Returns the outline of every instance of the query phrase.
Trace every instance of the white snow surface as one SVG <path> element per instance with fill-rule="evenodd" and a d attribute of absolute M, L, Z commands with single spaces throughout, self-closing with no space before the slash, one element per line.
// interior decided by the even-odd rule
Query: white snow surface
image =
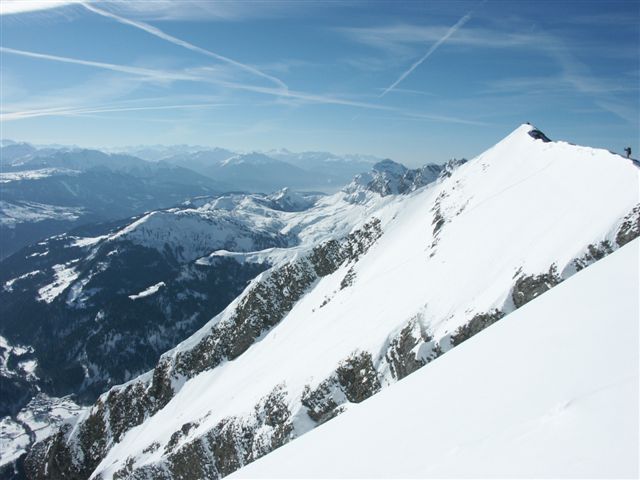
<path fill-rule="evenodd" d="M 152 295 L 158 292 L 162 287 L 166 286 L 165 282 L 160 282 L 150 286 L 137 294 L 129 295 L 130 300 L 135 300 L 147 297 Z"/>
<path fill-rule="evenodd" d="M 0 335 L 0 373 L 3 377 L 10 378 L 16 376 L 27 376 L 35 379 L 35 369 L 38 363 L 34 360 L 25 361 L 18 363 L 17 368 L 10 366 L 10 357 L 14 356 L 19 357 L 26 354 L 32 354 L 34 351 L 33 347 L 21 345 L 13 345 L 4 337 Z"/>
<path fill-rule="evenodd" d="M 638 438 L 639 412 L 639 240 L 626 246 L 518 310 L 420 370 L 326 424 L 232 474 L 229 478 L 524 478 L 574 477 L 583 478 L 638 478 L 639 444 Z"/>
<path fill-rule="evenodd" d="M 30 443 L 29 437 L 22 425 L 7 416 L 0 419 L 0 467 L 1 467 L 16 460 L 25 453 Z"/>
<path fill-rule="evenodd" d="M 115 233 L 104 238 L 81 238 L 82 246 L 95 244 L 105 241 L 128 240 L 136 244 L 162 251 L 168 246 L 182 262 L 189 262 L 222 249 L 239 253 L 258 252 L 264 250 L 264 239 L 278 239 L 284 248 L 292 248 L 288 256 L 293 257 L 298 249 L 308 249 L 326 239 L 344 236 L 356 225 L 365 221 L 381 206 L 389 202 L 392 198 L 383 198 L 372 192 L 363 192 L 360 202 L 354 203 L 345 191 L 328 197 L 316 198 L 308 194 L 304 196 L 285 189 L 270 196 L 239 194 L 229 194 L 211 200 L 192 208 L 178 208 L 151 212 Z M 282 207 L 300 211 L 288 211 L 280 209 Z"/>
<path fill-rule="evenodd" d="M 13 291 L 14 285 L 16 282 L 20 282 L 20 281 L 40 274 L 41 272 L 40 270 L 36 270 L 34 271 L 28 272 L 24 274 L 12 279 L 5 282 L 3 286 L 3 289 L 8 292 L 9 292 Z"/>
<path fill-rule="evenodd" d="M 50 303 L 69 287 L 79 276 L 79 272 L 69 264 L 57 264 L 52 267 L 54 274 L 54 281 L 51 283 L 42 287 L 38 291 L 37 300 Z"/>
<path fill-rule="evenodd" d="M 47 220 L 66 221 L 75 221 L 84 213 L 84 209 L 80 207 L 67 207 L 55 205 L 24 201 L 14 202 L 0 200 L 0 226 L 10 228 L 14 228 L 20 223 L 38 222 Z"/>
<path fill-rule="evenodd" d="M 68 176 L 71 175 L 78 175 L 81 171 L 61 168 L 42 168 L 44 169 L 26 170 L 11 172 L 0 172 L 0 183 L 7 183 L 25 180 L 35 180 L 53 176 L 64 175 Z"/>
<path fill-rule="evenodd" d="M 61 425 L 66 422 L 72 422 L 88 408 L 77 405 L 70 397 L 50 397 L 41 393 L 36 396 L 17 414 L 16 418 L 5 417 L 0 420 L 0 466 L 13 462 L 25 453 L 30 444 L 29 430 L 37 442 L 41 441 L 56 432 Z"/>
<path fill-rule="evenodd" d="M 613 238 L 621 220 L 638 202 L 639 169 L 630 162 L 607 151 L 556 142 L 544 143 L 527 135 L 532 126 L 522 125 L 497 145 L 454 171 L 452 176 L 406 196 L 389 196 L 355 205 L 346 201 L 343 193 L 322 199 L 311 209 L 291 215 L 296 219 L 286 227 L 298 232 L 307 246 L 327 238 L 327 231 L 338 237 L 374 216 L 380 219 L 384 235 L 352 268 L 356 278 L 349 288 L 339 289 L 350 264 L 319 280 L 280 322 L 238 358 L 203 373 L 175 387 L 177 394 L 163 409 L 123 436 L 93 472 L 108 478 L 132 456 L 136 467 L 161 460 L 162 447 L 149 454 L 142 451 L 154 442 L 165 445 L 185 422 L 196 421 L 201 425 L 189 434 L 187 441 L 205 433 L 225 416 L 246 414 L 278 384 L 285 383 L 292 413 L 301 412 L 300 395 L 306 383 L 313 388 L 356 350 L 367 350 L 377 362 L 391 337 L 412 318 L 417 318 L 436 341 L 447 342 L 448 335 L 475 315 L 498 308 L 511 312 L 510 291 L 518 275 L 546 273 L 552 264 L 567 275 L 573 273 L 572 260 L 584 254 L 588 245 Z M 219 321 L 232 315 L 238 299 L 190 338 L 165 355 L 171 357 L 197 343 Z M 434 218 L 438 210 L 445 223 L 435 236 Z M 300 436 L 310 425 L 300 421 L 294 433 Z M 392 383 L 389 376 L 382 378 L 384 384 Z M 542 355 L 547 346 L 538 345 Z"/>

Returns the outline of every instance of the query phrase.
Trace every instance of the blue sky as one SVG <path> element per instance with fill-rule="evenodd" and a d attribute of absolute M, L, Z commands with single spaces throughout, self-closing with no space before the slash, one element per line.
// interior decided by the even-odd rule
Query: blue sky
<path fill-rule="evenodd" d="M 106 2 L 2 0 L 1 13 L 1 137 L 40 143 L 58 143 L 97 147 L 139 144 L 198 144 L 244 150 L 280 148 L 375 154 L 413 165 L 478 154 L 527 120 L 537 125 L 553 138 L 620 151 L 629 144 L 639 153 L 640 79 L 640 1 L 416 1 L 406 2 L 316 1 L 116 1 Z"/>

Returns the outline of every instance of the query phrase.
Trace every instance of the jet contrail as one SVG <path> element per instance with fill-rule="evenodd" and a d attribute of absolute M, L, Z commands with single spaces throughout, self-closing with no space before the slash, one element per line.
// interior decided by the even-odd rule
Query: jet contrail
<path fill-rule="evenodd" d="M 237 61 L 230 58 L 202 48 L 168 34 L 161 30 L 153 26 L 146 23 L 125 18 L 110 12 L 100 9 L 89 3 L 81 3 L 86 9 L 102 16 L 113 19 L 120 23 L 135 27 L 157 37 L 174 44 L 190 50 L 229 64 L 266 79 L 274 83 L 284 90 L 288 89 L 287 85 L 279 79 L 263 72 L 254 67 Z"/>
<path fill-rule="evenodd" d="M 34 52 L 21 50 L 0 46 L 0 52 L 10 54 L 65 63 L 94 67 L 109 70 L 162 80 L 174 80 L 199 81 L 201 78 L 191 75 L 177 72 L 173 72 L 136 67 L 93 61 Z"/>
<path fill-rule="evenodd" d="M 32 110 L 4 113 L 0 113 L 0 122 L 10 121 L 36 117 L 49 116 L 79 116 L 87 114 L 100 113 L 125 112 L 138 111 L 177 109 L 194 109 L 215 108 L 225 106 L 225 104 L 216 104 L 208 103 L 206 104 L 188 104 L 168 105 L 150 106 L 128 107 L 60 107 L 48 109 Z"/>
<path fill-rule="evenodd" d="M 471 17 L 471 12 L 469 12 L 460 19 L 456 24 L 449 28 L 445 35 L 438 40 L 435 44 L 433 44 L 429 50 L 407 70 L 403 73 L 400 76 L 397 80 L 383 91 L 378 97 L 382 97 L 391 91 L 428 58 L 452 35 L 468 21 Z"/>

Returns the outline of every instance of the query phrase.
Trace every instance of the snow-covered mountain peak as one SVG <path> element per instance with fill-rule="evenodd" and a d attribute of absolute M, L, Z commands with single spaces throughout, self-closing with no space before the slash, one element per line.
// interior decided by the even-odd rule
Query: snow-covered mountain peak
<path fill-rule="evenodd" d="M 267 197 L 272 203 L 275 208 L 279 210 L 292 212 L 305 210 L 311 207 L 318 198 L 318 195 L 308 194 L 303 194 L 293 191 L 287 187 L 286 187 L 272 194 Z"/>
<path fill-rule="evenodd" d="M 219 247 L 212 243 L 212 228 L 222 234 L 233 229 L 222 212 L 205 212 L 202 230 L 191 228 L 202 241 L 195 252 L 232 250 L 237 258 L 270 254 L 270 267 L 255 278 L 235 300 L 196 333 L 163 355 L 155 370 L 104 395 L 82 422 L 35 450 L 29 460 L 35 470 L 44 464 L 68 475 L 82 469 L 97 478 L 132 477 L 160 478 L 164 471 L 177 478 L 221 478 L 408 375 L 569 277 L 573 273 L 631 240 L 638 232 L 638 168 L 626 159 L 601 150 L 532 138 L 533 126 L 522 126 L 484 153 L 442 177 L 442 166 L 434 165 L 403 172 L 391 162 L 358 177 L 342 192 L 322 199 L 305 212 L 266 211 L 244 231 L 278 232 L 262 252 L 256 252 L 266 241 Z M 169 232 L 185 232 L 197 211 L 180 212 L 182 223 L 170 225 Z M 53 452 L 81 461 L 53 466 Z M 217 262 L 198 258 L 200 267 L 215 267 Z M 149 227 L 146 238 L 167 240 Z M 239 207 L 248 220 L 257 210 Z M 149 216 L 143 227 L 163 219 Z M 275 258 L 274 251 L 294 253 Z M 360 195 L 367 202 L 349 202 Z M 144 287 L 157 286 L 158 278 Z"/>
<path fill-rule="evenodd" d="M 230 157 L 224 160 L 219 163 L 220 166 L 227 166 L 244 164 L 247 165 L 265 165 L 276 162 L 274 159 L 264 154 L 257 152 L 252 152 L 250 153 L 238 154 Z"/>
<path fill-rule="evenodd" d="M 442 172 L 442 166 L 431 164 L 415 169 L 408 169 L 406 166 L 388 159 L 375 163 L 369 172 L 358 174 L 350 184 L 342 190 L 348 194 L 353 202 L 360 202 L 367 197 L 367 192 L 373 192 L 381 196 L 401 194 L 406 194 L 435 181 Z"/>
<path fill-rule="evenodd" d="M 373 165 L 372 170 L 381 174 L 385 174 L 393 176 L 402 176 L 406 173 L 408 169 L 403 165 L 390 159 L 385 159 Z"/>
<path fill-rule="evenodd" d="M 533 148 L 539 148 L 546 143 L 559 143 L 557 142 L 552 142 L 540 129 L 533 125 L 528 123 L 523 123 L 503 139 L 499 142 L 491 149 L 489 151 L 496 149 L 501 152 L 505 152 L 509 150 L 514 154 L 523 149 L 529 149 L 533 146 L 537 146 Z"/>

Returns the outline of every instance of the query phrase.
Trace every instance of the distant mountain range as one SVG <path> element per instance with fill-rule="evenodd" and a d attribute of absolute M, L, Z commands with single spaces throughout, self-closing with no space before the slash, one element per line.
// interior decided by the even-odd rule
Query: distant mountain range
<path fill-rule="evenodd" d="M 68 231 L 84 224 L 110 221 L 161 208 L 173 206 L 193 197 L 235 191 L 270 193 L 286 187 L 298 189 L 332 192 L 349 181 L 357 173 L 368 170 L 376 159 L 372 157 L 344 156 L 316 152 L 295 154 L 285 150 L 274 151 L 272 155 L 261 153 L 238 154 L 224 149 L 187 146 L 156 147 L 132 147 L 123 152 L 108 152 L 55 145 L 40 147 L 4 139 L 0 147 L 0 187 L 2 194 L 0 201 L 0 258 L 5 258 L 22 247 L 51 235 Z"/>
<path fill-rule="evenodd" d="M 147 149 L 144 153 L 148 159 L 155 158 L 168 163 L 182 166 L 215 179 L 232 185 L 241 190 L 266 193 L 285 187 L 333 192 L 351 180 L 354 175 L 369 170 L 372 165 L 382 159 L 373 156 L 355 155 L 345 155 L 341 156 L 326 152 L 309 152 L 295 153 L 284 149 L 261 152 L 238 153 L 219 148 L 196 150 L 192 149 L 176 152 L 180 147 L 163 149 L 164 155 L 159 151 Z M 138 148 L 130 151 L 141 153 Z"/>

